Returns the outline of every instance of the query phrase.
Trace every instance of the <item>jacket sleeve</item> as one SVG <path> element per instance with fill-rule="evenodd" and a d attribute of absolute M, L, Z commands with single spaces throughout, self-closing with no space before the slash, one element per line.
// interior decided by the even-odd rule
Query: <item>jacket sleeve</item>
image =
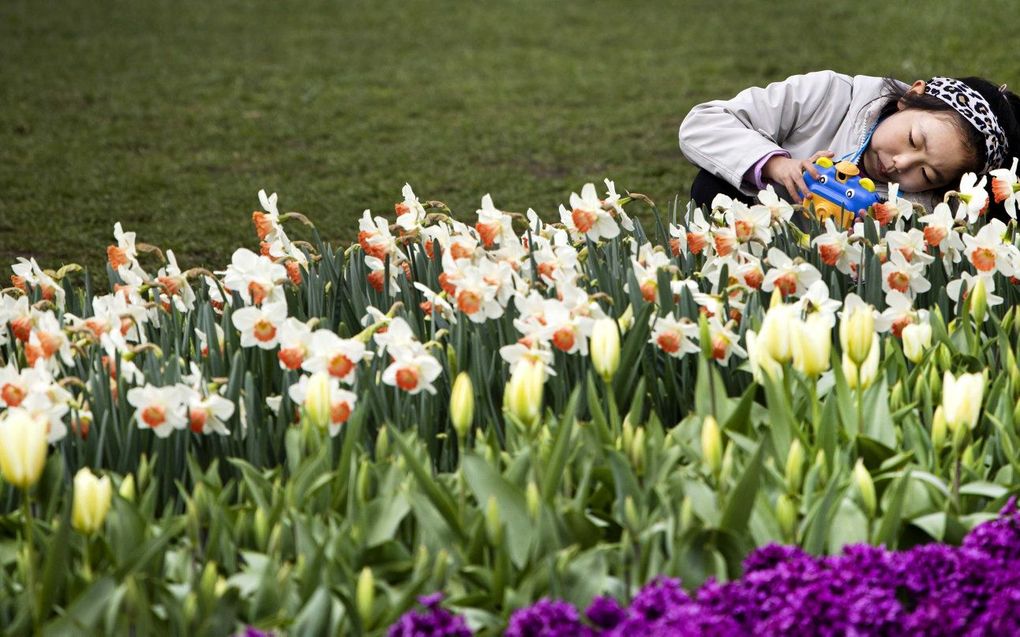
<path fill-rule="evenodd" d="M 739 189 L 746 172 L 765 156 L 782 150 L 785 143 L 818 135 L 830 126 L 833 133 L 846 114 L 851 100 L 853 77 L 829 71 L 819 71 L 790 78 L 761 87 L 748 88 L 729 100 L 717 100 L 694 106 L 679 128 L 680 151 L 693 163 L 724 179 Z"/>

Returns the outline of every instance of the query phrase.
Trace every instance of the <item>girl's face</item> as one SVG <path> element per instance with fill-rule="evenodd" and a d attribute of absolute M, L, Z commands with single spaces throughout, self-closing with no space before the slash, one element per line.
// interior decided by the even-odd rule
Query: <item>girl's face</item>
<path fill-rule="evenodd" d="M 972 169 L 973 151 L 967 147 L 962 133 L 955 122 L 952 115 L 914 109 L 904 109 L 904 103 L 900 102 L 899 111 L 883 120 L 875 130 L 870 143 L 862 158 L 864 172 L 878 181 L 899 183 L 901 192 L 919 192 L 942 187 L 957 181 L 967 169 Z M 923 93 L 924 81 L 917 81 L 909 90 Z"/>

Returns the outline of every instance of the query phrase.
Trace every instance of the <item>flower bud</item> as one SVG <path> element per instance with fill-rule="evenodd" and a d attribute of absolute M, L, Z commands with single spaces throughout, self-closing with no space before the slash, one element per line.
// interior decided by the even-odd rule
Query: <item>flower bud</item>
<path fill-rule="evenodd" d="M 625 499 L 624 504 L 624 509 L 625 523 L 632 533 L 637 534 L 641 527 L 640 520 L 634 500 L 632 496 L 628 495 Z"/>
<path fill-rule="evenodd" d="M 935 411 L 931 427 L 931 437 L 933 447 L 936 453 L 944 446 L 947 434 L 947 425 L 943 409 L 940 405 Z"/>
<path fill-rule="evenodd" d="M 869 472 L 864 465 L 862 458 L 858 460 L 854 467 L 853 474 L 855 484 L 863 506 L 869 518 L 873 518 L 877 509 L 877 498 L 874 484 Z"/>
<path fill-rule="evenodd" d="M 872 345 L 866 360 L 858 366 L 850 358 L 845 351 L 842 360 L 842 368 L 850 389 L 866 389 L 872 385 L 877 377 L 881 348 L 878 336 L 874 333 Z"/>
<path fill-rule="evenodd" d="M 127 474 L 121 481 L 118 491 L 120 497 L 128 501 L 133 502 L 136 497 L 136 490 L 134 476 L 133 474 Z"/>
<path fill-rule="evenodd" d="M 494 547 L 498 547 L 502 540 L 502 527 L 500 513 L 498 503 L 494 495 L 490 495 L 487 502 L 485 513 L 485 528 L 490 545 Z"/>
<path fill-rule="evenodd" d="M 714 475 L 718 476 L 721 468 L 723 451 L 722 446 L 721 432 L 716 419 L 710 415 L 703 420 L 701 431 L 701 442 L 702 458 L 708 470 Z"/>
<path fill-rule="evenodd" d="M 794 439 L 789 450 L 785 467 L 785 480 L 788 493 L 795 494 L 800 492 L 805 456 L 804 448 L 798 439 Z"/>
<path fill-rule="evenodd" d="M 795 316 L 795 310 L 787 305 L 774 303 L 766 313 L 757 335 L 758 347 L 772 360 L 783 365 L 790 361 L 792 356 L 791 329 Z"/>
<path fill-rule="evenodd" d="M 876 334 L 874 327 L 874 317 L 870 305 L 858 305 L 852 309 L 848 316 L 844 315 L 840 325 L 840 340 L 843 351 L 857 366 L 861 366 L 868 357 L 873 344 L 873 338 Z"/>
<path fill-rule="evenodd" d="M 889 405 L 893 411 L 895 411 L 903 407 L 905 403 L 904 400 L 904 386 L 902 380 L 898 380 L 892 387 L 890 391 Z M 918 378 L 922 378 L 919 375 Z"/>
<path fill-rule="evenodd" d="M 538 520 L 541 510 L 541 498 L 537 484 L 533 480 L 528 483 L 526 490 L 526 503 L 528 512 L 533 521 Z"/>
<path fill-rule="evenodd" d="M 311 375 L 306 386 L 306 393 L 303 405 L 306 416 L 313 425 L 322 429 L 326 429 L 330 422 L 332 410 L 330 376 L 324 370 Z"/>
<path fill-rule="evenodd" d="M 949 370 L 952 366 L 952 352 L 945 343 L 940 343 L 936 351 L 938 359 L 939 369 L 943 371 Z M 935 390 L 933 385 L 933 387 L 933 393 Z"/>
<path fill-rule="evenodd" d="M 961 462 L 962 466 L 967 467 L 971 469 L 975 469 L 975 453 L 973 444 L 968 444 L 961 455 Z"/>
<path fill-rule="evenodd" d="M 535 425 L 541 415 L 545 377 L 544 365 L 540 361 L 522 360 L 517 365 L 505 389 L 504 400 L 505 408 L 523 424 L 529 428 Z"/>
<path fill-rule="evenodd" d="M 363 456 L 359 462 L 359 465 L 355 480 L 355 493 L 360 503 L 367 503 L 369 499 L 369 495 L 371 480 L 370 473 L 370 463 L 367 457 Z"/>
<path fill-rule="evenodd" d="M 681 503 L 680 514 L 681 531 L 685 531 L 693 526 L 695 519 L 692 501 L 689 496 L 685 496 Z"/>
<path fill-rule="evenodd" d="M 82 467 L 74 477 L 74 487 L 72 507 L 72 526 L 80 532 L 86 535 L 90 535 L 98 530 L 102 525 L 110 509 L 112 494 L 112 486 L 109 476 L 98 478 L 86 467 Z"/>
<path fill-rule="evenodd" d="M 921 323 L 910 323 L 904 327 L 901 334 L 904 354 L 908 360 L 915 364 L 919 364 L 927 350 L 931 346 L 932 334 L 932 330 L 931 325 L 927 322 Z"/>
<path fill-rule="evenodd" d="M 590 356 L 595 371 L 608 383 L 615 374 L 619 366 L 620 358 L 620 338 L 617 323 L 610 317 L 595 320 L 590 341 Z"/>
<path fill-rule="evenodd" d="M 381 459 L 388 457 L 389 453 L 388 427 L 384 424 L 379 430 L 377 435 L 375 447 L 375 459 L 377 462 Z"/>
<path fill-rule="evenodd" d="M 796 322 L 791 339 L 794 368 L 806 376 L 815 377 L 829 369 L 831 346 L 831 330 L 824 317 L 817 313 L 809 316 L 807 320 Z"/>
<path fill-rule="evenodd" d="M 624 333 L 628 331 L 633 324 L 634 320 L 633 309 L 634 308 L 629 304 L 617 321 L 620 331 Z"/>
<path fill-rule="evenodd" d="M 254 518 L 254 529 L 253 527 L 256 548 L 261 551 L 264 551 L 267 544 L 269 533 L 269 519 L 265 509 L 259 507 L 255 509 Z"/>
<path fill-rule="evenodd" d="M 206 564 L 202 571 L 199 582 L 199 600 L 209 607 L 214 604 L 217 598 L 216 592 L 219 575 L 215 561 L 210 560 Z"/>
<path fill-rule="evenodd" d="M 973 429 L 976 425 L 980 416 L 985 383 L 984 375 L 974 373 L 961 375 L 956 378 L 951 372 L 946 371 L 943 378 L 942 387 L 942 405 L 949 430 L 955 432 L 958 427 L 965 426 L 969 429 Z"/>
<path fill-rule="evenodd" d="M 782 494 L 777 498 L 776 505 L 776 517 L 784 538 L 788 541 L 792 540 L 795 532 L 797 520 L 797 515 L 796 506 L 792 498 L 786 494 Z"/>
<path fill-rule="evenodd" d="M 727 444 L 724 451 L 720 470 L 719 479 L 721 484 L 727 484 L 733 476 L 735 467 L 735 445 L 731 444 Z"/>
<path fill-rule="evenodd" d="M 371 568 L 366 566 L 361 571 L 357 580 L 355 593 L 356 603 L 356 607 L 362 621 L 365 626 L 371 625 L 375 595 L 374 577 Z"/>
<path fill-rule="evenodd" d="M 433 581 L 440 583 L 440 588 L 441 588 L 446 576 L 446 572 L 449 560 L 449 554 L 446 548 L 442 548 L 437 551 L 435 559 L 433 563 Z"/>
<path fill-rule="evenodd" d="M 983 276 L 977 276 L 974 286 L 971 290 L 968 298 L 970 313 L 976 324 L 979 325 L 983 324 L 986 316 L 988 304 L 987 297 L 987 288 Z"/>
<path fill-rule="evenodd" d="M 27 489 L 34 485 L 40 478 L 46 459 L 48 446 L 47 437 L 47 423 L 44 418 L 32 416 L 20 409 L 10 409 L 0 419 L 0 471 L 6 481 L 18 488 Z"/>
<path fill-rule="evenodd" d="M 457 377 L 452 388 L 450 400 L 450 415 L 453 426 L 460 440 L 465 440 L 472 424 L 474 413 L 474 388 L 468 372 L 461 372 Z"/>

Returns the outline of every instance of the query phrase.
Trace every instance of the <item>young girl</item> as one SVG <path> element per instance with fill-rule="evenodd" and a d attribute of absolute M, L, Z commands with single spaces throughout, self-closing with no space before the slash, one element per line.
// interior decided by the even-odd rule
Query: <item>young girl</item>
<path fill-rule="evenodd" d="M 822 156 L 852 161 L 876 183 L 879 194 L 886 195 L 888 182 L 898 183 L 903 197 L 932 208 L 966 171 L 984 173 L 1010 164 L 1012 155 L 1020 155 L 1020 97 L 984 79 L 937 77 L 908 86 L 895 80 L 822 71 L 788 78 L 762 88 L 750 87 L 731 99 L 711 101 L 694 107 L 678 129 L 681 152 L 692 162 L 702 168 L 692 186 L 691 196 L 698 205 L 708 205 L 718 192 L 748 201 L 768 184 L 773 184 L 780 197 L 799 203 L 807 191 L 802 174 L 806 171 L 817 177 L 812 161 Z"/>

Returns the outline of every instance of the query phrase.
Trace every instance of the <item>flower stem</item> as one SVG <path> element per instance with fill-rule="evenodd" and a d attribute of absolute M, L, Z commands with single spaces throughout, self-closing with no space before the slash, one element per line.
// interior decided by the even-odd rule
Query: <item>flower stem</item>
<path fill-rule="evenodd" d="M 39 634 L 40 626 L 39 610 L 36 605 L 35 592 L 35 565 L 33 527 L 29 488 L 25 487 L 22 500 L 25 529 L 25 543 L 27 556 L 26 571 L 26 587 L 27 601 L 31 609 L 34 634 Z"/>

